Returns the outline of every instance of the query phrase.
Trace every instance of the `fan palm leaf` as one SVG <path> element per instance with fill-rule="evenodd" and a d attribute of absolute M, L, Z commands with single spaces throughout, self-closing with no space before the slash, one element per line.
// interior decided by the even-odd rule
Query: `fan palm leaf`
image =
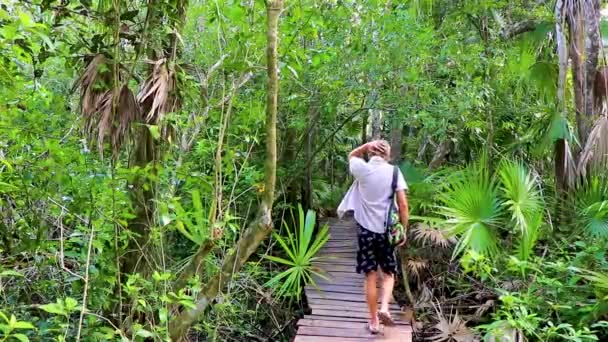
<path fill-rule="evenodd" d="M 454 256 L 460 253 L 467 248 L 472 249 L 481 254 L 492 255 L 497 251 L 497 240 L 495 229 L 499 223 L 502 210 L 502 204 L 497 192 L 497 188 L 484 165 L 484 158 L 477 167 L 469 167 L 453 180 L 444 193 L 439 196 L 442 203 L 440 214 L 444 216 L 451 233 L 460 236 L 460 240 L 457 244 L 454 252 Z"/>
<path fill-rule="evenodd" d="M 576 206 L 576 212 L 577 222 L 581 224 L 586 236 L 593 238 L 608 238 L 608 180 L 605 175 L 591 177 L 581 185 L 575 194 Z"/>
<path fill-rule="evenodd" d="M 532 219 L 536 217 L 543 207 L 542 197 L 540 193 L 538 181 L 534 175 L 526 169 L 523 163 L 506 160 L 501 163 L 498 173 L 501 181 L 502 192 L 505 199 L 503 205 L 511 215 L 511 219 L 515 225 L 521 232 L 522 236 L 526 236 Z"/>

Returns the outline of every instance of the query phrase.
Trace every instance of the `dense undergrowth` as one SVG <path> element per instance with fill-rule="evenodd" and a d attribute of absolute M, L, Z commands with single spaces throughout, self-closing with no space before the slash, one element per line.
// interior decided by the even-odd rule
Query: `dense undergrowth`
<path fill-rule="evenodd" d="M 608 265 L 605 253 L 608 246 L 608 127 L 602 33 L 606 30 L 599 1 L 413 0 L 216 1 L 36 0 L 0 3 L 0 341 L 166 341 L 183 337 L 203 341 L 289 341 L 295 331 L 294 323 L 307 309 L 298 294 L 313 272 L 309 262 L 327 236 L 311 213 L 297 208 L 313 209 L 319 217 L 332 216 L 350 182 L 346 154 L 363 141 L 383 137 L 391 141 L 394 161 L 401 165 L 410 187 L 411 225 L 408 248 L 400 251 L 402 271 L 397 296 L 417 330 L 416 337 L 436 341 L 511 340 L 550 341 L 587 341 L 608 339 Z"/>

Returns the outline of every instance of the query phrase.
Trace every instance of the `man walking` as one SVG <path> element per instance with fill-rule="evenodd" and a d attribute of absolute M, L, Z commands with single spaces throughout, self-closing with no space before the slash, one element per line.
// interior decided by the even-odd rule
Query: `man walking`
<path fill-rule="evenodd" d="M 349 155 L 349 166 L 351 174 L 355 177 L 355 182 L 343 200 L 338 209 L 340 215 L 347 211 L 353 210 L 355 220 L 358 226 L 358 247 L 356 272 L 366 274 L 365 289 L 370 318 L 368 328 L 373 335 L 379 332 L 380 323 L 391 327 L 395 324 L 389 310 L 389 303 L 393 289 L 397 267 L 394 249 L 389 240 L 386 224 L 390 201 L 393 197 L 393 180 L 394 166 L 388 163 L 390 156 L 390 146 L 386 141 L 380 140 L 367 143 L 353 150 Z M 397 174 L 397 181 L 394 195 L 397 200 L 400 218 L 403 227 L 407 227 L 408 217 L 408 207 L 406 195 L 407 185 L 400 169 Z M 378 292 L 376 284 L 378 276 L 382 272 L 382 293 L 381 304 L 378 311 Z M 370 158 L 367 163 L 363 158 L 366 152 Z M 403 245 L 407 241 L 402 241 L 399 246 Z"/>

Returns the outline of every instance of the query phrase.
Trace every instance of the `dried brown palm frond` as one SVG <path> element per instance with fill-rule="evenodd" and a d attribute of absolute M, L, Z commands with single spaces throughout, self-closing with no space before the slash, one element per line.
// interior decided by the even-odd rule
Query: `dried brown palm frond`
<path fill-rule="evenodd" d="M 478 340 L 472 330 L 465 326 L 467 322 L 460 318 L 457 312 L 450 319 L 443 313 L 439 304 L 434 306 L 438 322 L 434 325 L 434 329 L 438 331 L 434 336 L 430 337 L 429 340 L 439 342 L 447 341 L 466 342 L 472 342 Z"/>
<path fill-rule="evenodd" d="M 137 100 L 145 111 L 144 116 L 145 122 L 149 124 L 158 124 L 165 114 L 175 110 L 178 106 L 178 100 L 174 93 L 176 89 L 176 74 L 173 70 L 169 68 L 166 59 L 161 59 L 151 63 L 154 65 L 152 73 L 143 83 L 137 96 Z"/>
<path fill-rule="evenodd" d="M 495 306 L 495 301 L 491 299 L 490 299 L 485 302 L 485 303 L 480 306 L 479 306 L 474 315 L 475 320 L 479 320 L 487 311 Z"/>
<path fill-rule="evenodd" d="M 448 237 L 446 232 L 439 229 L 434 228 L 426 224 L 422 223 L 418 223 L 413 227 L 412 232 L 414 235 L 414 240 L 420 242 L 424 246 L 427 244 L 429 244 L 446 248 L 456 243 L 456 239 L 453 237 Z"/>
<path fill-rule="evenodd" d="M 424 285 L 423 285 L 421 290 L 418 295 L 416 299 L 415 307 L 418 308 L 427 307 L 431 307 L 433 304 L 433 292 L 428 286 Z"/>
<path fill-rule="evenodd" d="M 408 260 L 407 265 L 408 272 L 413 275 L 416 279 L 420 280 L 420 276 L 422 271 L 428 268 L 428 261 L 423 259 L 417 258 L 419 259 L 412 260 Z"/>
<path fill-rule="evenodd" d="M 107 66 L 108 62 L 106 57 L 102 54 L 97 54 L 90 60 L 82 74 L 75 83 L 72 90 L 80 89 L 81 95 L 80 101 L 81 109 L 83 115 L 87 121 L 87 124 L 91 124 L 95 120 L 89 120 L 97 111 L 99 102 L 107 90 L 112 77 L 111 69 Z M 86 127 L 89 129 L 92 127 Z"/>
<path fill-rule="evenodd" d="M 585 177 L 587 173 L 590 169 L 598 169 L 596 170 L 605 169 L 608 165 L 608 117 L 603 115 L 597 119 L 591 131 L 584 147 L 581 152 L 578 164 L 576 170 L 576 174 L 581 177 Z"/>
<path fill-rule="evenodd" d="M 121 147 L 132 123 L 139 119 L 139 107 L 134 95 L 128 87 L 124 84 L 119 91 L 111 90 L 107 91 L 100 99 L 97 110 L 99 114 L 99 120 L 97 126 L 97 142 L 99 151 L 103 156 L 103 144 L 107 135 L 109 135 L 113 153 L 115 156 Z M 112 108 L 116 102 L 116 109 Z M 118 97 L 115 102 L 116 95 Z"/>
<path fill-rule="evenodd" d="M 103 144 L 109 135 L 113 153 L 117 154 L 129 130 L 131 123 L 139 119 L 139 106 L 134 95 L 126 85 L 115 88 L 110 88 L 113 82 L 112 71 L 113 67 L 104 55 L 98 54 L 92 58 L 81 76 L 75 84 L 75 88 L 79 88 L 81 92 L 81 110 L 84 118 L 87 133 L 97 142 L 99 152 L 103 157 Z"/>

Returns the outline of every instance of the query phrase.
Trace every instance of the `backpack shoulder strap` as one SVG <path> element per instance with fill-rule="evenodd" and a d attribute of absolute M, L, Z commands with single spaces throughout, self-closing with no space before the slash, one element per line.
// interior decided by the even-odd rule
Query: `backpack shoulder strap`
<path fill-rule="evenodd" d="M 398 166 L 395 165 L 393 169 L 392 181 L 391 188 L 392 186 L 391 198 L 393 198 L 397 187 L 398 176 L 398 172 L 399 172 Z"/>

